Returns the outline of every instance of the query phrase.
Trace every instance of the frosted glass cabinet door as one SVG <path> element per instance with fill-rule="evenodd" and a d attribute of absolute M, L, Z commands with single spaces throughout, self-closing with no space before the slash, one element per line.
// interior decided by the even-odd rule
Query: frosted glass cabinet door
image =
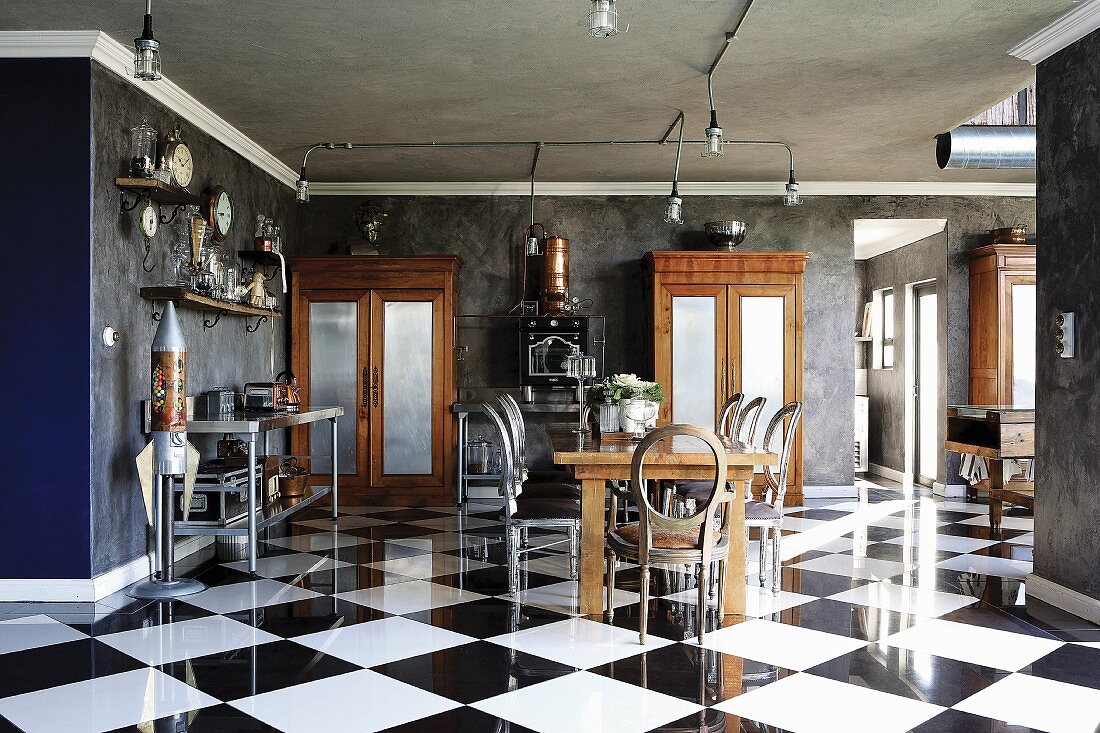
<path fill-rule="evenodd" d="M 782 296 L 740 296 L 739 301 L 740 355 L 739 383 L 747 401 L 761 396 L 767 399 L 759 421 L 756 437 L 757 445 L 762 444 L 767 425 L 775 414 L 786 403 L 785 377 L 786 345 L 784 336 L 785 300 Z M 777 433 L 772 448 L 778 451 L 781 435 Z"/>
<path fill-rule="evenodd" d="M 1011 306 L 1012 348 L 1011 363 L 1013 404 L 1022 407 L 1034 407 L 1034 402 L 1036 367 L 1036 286 L 1031 283 L 1012 283 L 1011 288 Z"/>
<path fill-rule="evenodd" d="M 441 396 L 440 376 L 436 372 L 438 335 L 441 303 L 437 293 L 420 291 L 374 291 L 372 309 L 375 321 L 372 349 L 372 381 L 377 376 L 377 389 L 380 393 L 379 404 L 372 412 L 372 476 L 374 485 L 415 485 L 425 479 L 438 481 L 442 449 L 434 437 L 434 406 Z"/>
<path fill-rule="evenodd" d="M 705 296 L 672 297 L 672 392 L 674 396 L 672 417 L 673 423 L 689 423 L 712 430 L 716 420 L 716 352 L 715 333 L 718 311 L 717 298 Z"/>
<path fill-rule="evenodd" d="M 309 403 L 316 406 L 342 406 L 345 417 L 339 423 L 337 456 L 341 474 L 357 474 L 358 455 L 355 419 L 359 394 L 358 375 L 359 303 L 353 300 L 337 302 L 309 302 Z M 328 420 L 310 425 L 310 447 L 312 456 L 327 456 L 331 455 L 331 427 Z M 318 458 L 310 461 L 313 474 L 329 474 L 331 470 L 331 459 Z"/>

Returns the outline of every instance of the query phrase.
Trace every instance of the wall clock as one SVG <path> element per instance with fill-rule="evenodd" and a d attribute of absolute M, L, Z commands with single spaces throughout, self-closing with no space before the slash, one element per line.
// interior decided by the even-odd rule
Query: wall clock
<path fill-rule="evenodd" d="M 225 240 L 231 227 L 233 219 L 233 208 L 229 193 L 220 185 L 214 187 L 207 197 L 207 220 L 213 231 L 212 236 L 219 243 Z"/>
<path fill-rule="evenodd" d="M 185 188 L 191 183 L 193 176 L 193 160 L 190 148 L 181 140 L 181 127 L 177 124 L 173 132 L 167 136 L 162 156 L 163 164 L 171 173 L 172 182 L 181 187 Z"/>

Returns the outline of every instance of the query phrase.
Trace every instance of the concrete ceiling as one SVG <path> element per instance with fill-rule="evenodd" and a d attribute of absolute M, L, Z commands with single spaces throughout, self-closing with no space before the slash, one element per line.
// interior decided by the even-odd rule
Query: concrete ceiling
<path fill-rule="evenodd" d="M 395 0 L 386 2 L 274 0 L 252 3 L 217 0 L 158 0 L 152 7 L 166 75 L 295 170 L 307 146 L 318 141 L 406 141 L 660 138 L 680 108 L 687 114 L 686 136 L 699 139 L 708 120 L 705 71 L 739 12 L 743 0 L 620 0 L 621 23 L 630 32 L 605 40 L 589 39 L 581 22 L 589 4 L 584 0 Z M 1006 50 L 1074 6 L 1073 0 L 836 0 L 827 2 L 757 0 L 715 79 L 719 118 L 728 138 L 780 139 L 795 147 L 800 180 L 1032 182 L 1033 171 L 939 171 L 935 164 L 933 136 L 961 123 L 1034 80 L 1033 67 L 1006 54 Z M 527 151 L 453 151 L 317 152 L 311 158 L 309 179 L 320 181 L 500 181 L 525 179 L 531 162 Z M 102 30 L 127 45 L 140 32 L 142 2 L 7 0 L 0 4 L 0 30 Z M 675 150 L 671 147 L 547 150 L 539 164 L 540 181 L 658 181 L 670 178 Z M 786 177 L 783 149 L 730 149 L 721 159 L 699 159 L 699 147 L 685 148 L 683 181 L 775 181 Z"/>

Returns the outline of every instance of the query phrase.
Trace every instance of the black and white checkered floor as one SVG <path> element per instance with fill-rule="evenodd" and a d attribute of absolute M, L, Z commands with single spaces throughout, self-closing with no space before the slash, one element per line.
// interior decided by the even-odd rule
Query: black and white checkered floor
<path fill-rule="evenodd" d="M 525 564 L 526 588 L 516 600 L 506 596 L 505 559 L 497 508 L 485 503 L 440 508 L 348 507 L 333 532 L 323 509 L 302 517 L 266 541 L 259 579 L 251 583 L 240 562 L 208 563 L 193 570 L 211 589 L 172 604 L 139 603 L 118 594 L 95 606 L 0 604 L 0 729 L 75 733 L 79 731 L 451 731 L 625 732 L 664 731 L 1036 731 L 1093 733 L 1100 722 L 1100 628 L 1036 602 L 1024 607 L 1023 579 L 1031 567 L 1031 518 L 1006 516 L 1002 536 L 990 538 L 985 506 L 915 497 L 864 482 L 861 501 L 827 502 L 791 509 L 785 520 L 783 591 L 778 597 L 749 586 L 748 617 L 709 617 L 704 649 L 695 644 L 694 577 L 681 565 L 654 572 L 647 645 L 638 645 L 638 571 L 627 565 L 618 572 L 615 621 L 575 616 L 575 589 L 561 545 L 533 553 Z M 555 538 L 532 534 L 538 547 Z"/>

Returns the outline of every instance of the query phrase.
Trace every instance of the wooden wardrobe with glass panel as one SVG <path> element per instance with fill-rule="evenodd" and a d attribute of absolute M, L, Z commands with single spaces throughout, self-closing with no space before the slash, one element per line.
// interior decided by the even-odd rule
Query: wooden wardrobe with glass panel
<path fill-rule="evenodd" d="M 455 462 L 455 433 L 450 408 L 455 399 L 455 366 L 453 334 L 459 260 L 453 255 L 423 256 L 341 256 L 291 258 L 291 365 L 300 382 L 303 405 L 344 406 L 344 417 L 339 420 L 338 457 L 341 496 L 367 497 L 372 504 L 439 505 L 452 503 Z M 294 455 L 327 455 L 331 438 L 325 430 L 302 427 L 292 429 L 292 448 Z M 330 462 L 316 459 L 310 469 L 323 484 Z"/>
<path fill-rule="evenodd" d="M 650 290 L 652 375 L 663 385 L 667 399 L 660 411 L 662 423 L 690 423 L 713 429 L 717 411 L 730 395 L 741 391 L 748 400 L 762 395 L 767 401 L 755 439 L 760 445 L 771 416 L 787 402 L 803 400 L 803 279 L 809 252 L 751 252 L 653 251 L 643 258 Z M 800 426 L 793 446 L 785 504 L 802 504 L 802 430 Z M 763 480 L 759 475 L 754 483 L 757 491 Z"/>

